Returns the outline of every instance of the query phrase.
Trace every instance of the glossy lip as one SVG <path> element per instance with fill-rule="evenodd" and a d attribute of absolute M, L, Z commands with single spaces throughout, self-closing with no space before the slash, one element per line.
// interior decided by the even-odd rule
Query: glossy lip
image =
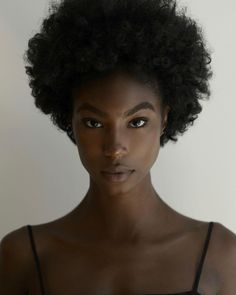
<path fill-rule="evenodd" d="M 128 177 L 135 171 L 133 170 L 126 170 L 122 172 L 121 171 L 120 173 L 121 169 L 119 169 L 119 172 L 117 168 L 117 172 L 114 173 L 102 171 L 101 172 L 105 179 L 109 181 L 110 182 L 123 182 L 128 179 Z"/>
<path fill-rule="evenodd" d="M 103 172 L 106 173 L 114 174 L 115 173 L 128 173 L 135 170 L 131 169 L 126 168 L 128 167 L 120 166 L 116 166 L 118 167 L 113 166 L 111 167 L 109 167 L 101 171 L 103 174 Z"/>

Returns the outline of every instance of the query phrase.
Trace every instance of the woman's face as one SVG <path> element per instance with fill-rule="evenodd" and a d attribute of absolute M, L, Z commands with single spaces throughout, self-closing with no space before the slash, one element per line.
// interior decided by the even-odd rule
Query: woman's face
<path fill-rule="evenodd" d="M 72 126 L 81 161 L 83 165 L 90 175 L 90 180 L 102 189 L 117 189 L 125 186 L 131 188 L 146 179 L 158 155 L 160 147 L 160 139 L 161 133 L 165 123 L 167 119 L 167 112 L 163 112 L 163 119 L 161 116 L 161 108 L 160 101 L 156 93 L 148 86 L 137 81 L 130 76 L 122 74 L 117 74 L 88 83 L 82 88 L 73 91 L 73 109 Z M 103 171 L 114 167 L 125 174 L 116 175 L 104 174 Z"/>

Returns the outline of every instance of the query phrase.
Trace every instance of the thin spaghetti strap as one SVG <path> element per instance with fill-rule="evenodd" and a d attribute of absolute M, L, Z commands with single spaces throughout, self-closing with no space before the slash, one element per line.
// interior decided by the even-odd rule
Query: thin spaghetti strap
<path fill-rule="evenodd" d="M 198 266 L 195 281 L 193 287 L 193 292 L 197 292 L 201 274 L 202 272 L 204 262 L 208 248 L 211 235 L 214 223 L 215 222 L 210 222 L 208 228 L 208 230 L 204 246 L 200 262 Z"/>
<path fill-rule="evenodd" d="M 41 271 L 40 264 L 37 252 L 36 250 L 35 241 L 34 239 L 32 230 L 31 225 L 27 225 L 30 241 L 31 247 L 32 249 L 35 262 L 38 275 L 39 280 L 40 288 L 41 295 L 45 295 L 45 292 L 43 282 L 42 275 Z"/>

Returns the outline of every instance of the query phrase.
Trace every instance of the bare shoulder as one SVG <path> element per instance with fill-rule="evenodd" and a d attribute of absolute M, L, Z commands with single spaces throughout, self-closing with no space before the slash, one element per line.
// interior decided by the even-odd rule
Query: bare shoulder
<path fill-rule="evenodd" d="M 221 237 L 224 237 L 226 240 L 226 242 L 233 243 L 235 243 L 236 241 L 236 234 L 232 231 L 222 224 L 217 222 L 215 222 L 216 230 L 217 230 L 220 235 L 221 233 Z"/>
<path fill-rule="evenodd" d="M 7 234 L 1 239 L 0 244 L 0 293 L 3 294 L 20 294 L 24 290 L 29 270 L 29 263 L 30 259 L 29 254 L 29 243 L 27 237 L 26 227 L 24 226 Z"/>
<path fill-rule="evenodd" d="M 226 261 L 231 261 L 234 257 L 236 263 L 236 234 L 222 224 L 215 221 L 214 226 L 214 239 L 218 253 L 217 253 L 218 258 L 221 262 L 225 261 L 226 264 L 228 262 Z"/>
<path fill-rule="evenodd" d="M 236 282 L 235 278 L 236 270 L 236 234 L 222 224 L 220 223 L 215 223 L 214 226 L 214 239 L 213 237 L 215 260 L 217 261 L 218 271 L 221 280 L 220 285 L 221 287 L 218 295 L 231 295 L 235 294 L 236 288 Z"/>
<path fill-rule="evenodd" d="M 1 258 L 3 257 L 11 262 L 14 259 L 15 262 L 22 262 L 28 259 L 28 252 L 29 244 L 27 237 L 27 230 L 25 226 L 21 227 L 21 228 L 14 230 L 7 234 L 3 237 L 0 243 L 0 248 Z"/>

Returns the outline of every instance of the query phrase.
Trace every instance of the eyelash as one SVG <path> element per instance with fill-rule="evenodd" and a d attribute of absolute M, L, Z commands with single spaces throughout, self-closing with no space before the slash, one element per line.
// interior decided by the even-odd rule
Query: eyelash
<path fill-rule="evenodd" d="M 144 121 L 145 123 L 140 127 L 130 127 L 134 129 L 138 129 L 142 128 L 147 125 L 148 120 L 149 122 L 148 118 L 143 117 L 139 117 L 139 118 L 134 119 L 129 122 L 138 121 Z M 94 122 L 99 123 L 99 122 L 93 119 L 89 118 L 85 118 L 83 119 L 82 120 L 83 124 L 84 122 L 85 127 L 89 128 L 90 129 L 97 129 L 102 127 L 90 127 L 86 124 L 89 120 L 90 121 Z"/>

